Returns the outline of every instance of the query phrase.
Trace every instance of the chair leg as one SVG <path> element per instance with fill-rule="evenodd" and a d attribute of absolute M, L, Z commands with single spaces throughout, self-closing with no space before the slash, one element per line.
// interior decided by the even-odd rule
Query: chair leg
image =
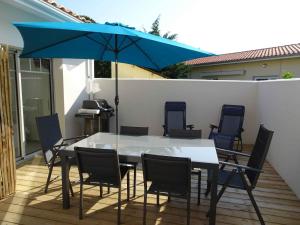
<path fill-rule="evenodd" d="M 134 168 L 134 180 L 133 193 L 133 197 L 137 196 L 136 195 L 136 174 L 137 166 L 135 163 Z"/>
<path fill-rule="evenodd" d="M 46 184 L 44 192 L 45 193 L 49 192 L 48 191 L 48 187 L 50 182 L 53 169 L 54 165 L 55 158 L 53 161 L 52 159 L 49 169 L 49 171 Z"/>
<path fill-rule="evenodd" d="M 159 200 L 159 191 L 157 191 L 157 197 L 156 195 L 157 199 L 157 206 L 159 206 L 160 205 Z"/>
<path fill-rule="evenodd" d="M 147 192 L 145 187 L 144 195 L 144 199 L 143 212 L 143 225 L 146 225 L 146 213 L 147 207 L 146 209 L 147 203 Z"/>
<path fill-rule="evenodd" d="M 243 150 L 243 146 L 242 137 L 240 137 L 240 140 L 241 148 L 240 149 L 242 153 Z"/>
<path fill-rule="evenodd" d="M 72 197 L 74 197 L 74 193 L 71 182 L 69 179 L 69 184 L 70 190 Z"/>
<path fill-rule="evenodd" d="M 211 190 L 211 183 L 208 179 L 207 181 L 207 188 L 205 194 L 206 198 L 207 197 Z"/>
<path fill-rule="evenodd" d="M 118 209 L 117 224 L 120 225 L 121 223 L 121 187 L 119 187 L 118 194 Z"/>
<path fill-rule="evenodd" d="M 191 199 L 190 193 L 188 193 L 187 198 L 187 225 L 190 225 L 190 197 Z"/>
<path fill-rule="evenodd" d="M 253 206 L 260 221 L 261 225 L 265 225 L 265 223 L 258 206 L 256 202 L 252 193 L 252 191 L 247 182 L 243 173 L 240 173 L 240 175 L 246 190 L 248 194 Z"/>
<path fill-rule="evenodd" d="M 217 204 L 220 199 L 228 186 L 228 185 L 235 174 L 236 173 L 236 169 L 233 169 L 231 173 L 223 185 L 221 190 L 220 191 L 217 196 L 216 203 Z M 210 208 L 206 215 L 208 217 L 210 213 Z"/>
<path fill-rule="evenodd" d="M 81 182 L 80 184 L 80 195 L 79 210 L 79 218 L 80 220 L 83 219 L 83 186 Z"/>
<path fill-rule="evenodd" d="M 103 196 L 103 187 L 101 183 L 100 185 L 100 198 L 104 197 Z"/>
<path fill-rule="evenodd" d="M 201 171 L 199 171 L 198 174 L 198 194 L 197 205 L 200 205 L 200 201 L 201 191 Z"/>
<path fill-rule="evenodd" d="M 110 194 L 110 186 L 108 185 L 107 189 L 107 193 Z"/>
<path fill-rule="evenodd" d="M 171 201 L 171 197 L 170 193 L 168 193 L 168 197 L 167 201 L 170 202 Z"/>
<path fill-rule="evenodd" d="M 127 176 L 127 201 L 129 201 L 130 197 L 130 174 L 128 169 Z"/>

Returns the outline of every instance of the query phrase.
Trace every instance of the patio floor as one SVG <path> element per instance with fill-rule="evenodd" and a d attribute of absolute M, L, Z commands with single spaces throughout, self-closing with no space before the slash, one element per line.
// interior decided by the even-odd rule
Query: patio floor
<path fill-rule="evenodd" d="M 99 189 L 96 187 L 90 187 L 86 186 L 84 193 L 84 212 L 85 216 L 83 220 L 78 220 L 79 190 L 79 185 L 73 184 L 75 193 L 75 197 L 71 198 L 71 208 L 68 210 L 62 210 L 61 193 L 61 181 L 59 178 L 53 183 L 50 186 L 48 194 L 44 194 L 44 186 L 48 170 L 43 164 L 43 159 L 39 156 L 17 167 L 17 191 L 15 195 L 7 199 L 0 201 L 0 224 L 44 225 L 53 224 L 57 225 L 76 224 L 116 224 L 117 208 L 116 210 L 117 194 L 113 188 L 110 195 L 105 195 L 101 200 L 99 197 Z M 258 185 L 254 192 L 255 197 L 267 224 L 280 224 L 285 225 L 289 224 L 300 225 L 300 201 L 270 165 L 267 162 L 264 167 L 265 173 L 261 175 Z M 226 224 L 245 225 L 259 224 L 257 217 L 245 191 L 238 191 L 229 188 L 219 202 L 217 209 L 217 224 Z M 173 199 L 168 204 L 165 197 L 161 197 L 161 206 L 158 208 L 155 204 L 155 196 L 149 195 L 148 202 L 148 212 L 147 225 L 162 224 L 186 224 L 185 200 Z M 142 174 L 140 170 L 138 173 L 138 180 L 137 197 L 129 202 L 125 201 L 126 197 L 125 182 L 122 197 L 124 200 L 122 206 L 122 223 L 131 225 L 142 224 L 143 189 L 142 180 Z M 191 205 L 191 224 L 208 224 L 208 220 L 205 216 L 208 209 L 209 202 L 203 194 L 201 197 L 201 206 L 196 206 L 196 177 L 194 177 L 192 187 L 193 197 Z M 70 175 L 72 181 L 78 180 L 76 168 L 72 168 Z M 206 181 L 206 173 L 203 174 L 202 192 L 205 191 Z M 60 168 L 54 168 L 54 175 L 60 175 Z"/>

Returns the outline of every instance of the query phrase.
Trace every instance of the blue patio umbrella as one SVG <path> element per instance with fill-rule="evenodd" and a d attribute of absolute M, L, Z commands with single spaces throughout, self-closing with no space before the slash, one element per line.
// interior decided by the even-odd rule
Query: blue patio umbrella
<path fill-rule="evenodd" d="M 117 23 L 96 24 L 88 23 L 52 22 L 19 22 L 14 24 L 20 32 L 24 41 L 24 48 L 20 57 L 29 58 L 64 58 L 91 59 L 115 62 L 116 80 L 115 90 L 116 92 L 115 100 L 116 112 L 116 133 L 118 133 L 118 106 L 119 102 L 118 89 L 118 62 L 126 63 L 152 69 L 159 71 L 165 67 L 176 63 L 196 58 L 209 56 L 214 54 L 167 39 L 161 37 L 138 31 L 133 28 Z"/>

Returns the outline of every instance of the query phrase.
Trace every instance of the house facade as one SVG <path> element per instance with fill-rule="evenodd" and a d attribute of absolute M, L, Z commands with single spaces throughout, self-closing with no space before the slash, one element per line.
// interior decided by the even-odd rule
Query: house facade
<path fill-rule="evenodd" d="M 118 63 L 118 77 L 122 79 L 123 78 L 143 79 L 167 79 L 158 73 L 151 70 L 150 70 L 133 65 L 124 63 Z M 111 64 L 111 77 L 114 78 L 115 76 L 115 64 L 113 61 Z"/>
<path fill-rule="evenodd" d="M 280 46 L 276 47 L 240 52 L 226 54 L 187 61 L 186 63 L 192 67 L 192 71 L 190 75 L 190 79 L 209 79 L 232 80 L 257 80 L 280 79 L 284 73 L 289 72 L 293 73 L 296 77 L 300 78 L 300 44 L 292 44 L 290 45 Z"/>
<path fill-rule="evenodd" d="M 39 140 L 35 123 L 35 117 L 46 115 L 57 112 L 60 119 L 60 123 L 63 135 L 68 136 L 76 135 L 77 129 L 73 129 L 81 126 L 80 122 L 74 116 L 83 99 L 87 99 L 89 96 L 87 89 L 90 77 L 93 77 L 93 61 L 89 60 L 53 59 L 31 59 L 19 58 L 23 45 L 22 37 L 12 23 L 19 21 L 42 21 L 65 22 L 88 22 L 83 18 L 70 11 L 50 0 L 0 0 L 0 44 L 8 46 L 9 50 L 9 61 L 11 88 L 12 107 L 14 130 L 14 138 L 15 154 L 17 159 L 23 158 L 40 149 Z M 72 126 L 72 130 L 67 126 Z"/>

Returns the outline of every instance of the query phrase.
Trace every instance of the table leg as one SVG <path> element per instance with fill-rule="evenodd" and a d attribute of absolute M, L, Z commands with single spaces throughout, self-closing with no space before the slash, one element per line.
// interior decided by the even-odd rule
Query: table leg
<path fill-rule="evenodd" d="M 211 197 L 210 208 L 210 212 L 209 225 L 215 225 L 216 223 L 216 212 L 217 194 L 217 185 L 218 173 L 219 167 L 214 167 L 216 168 L 212 169 L 212 175 L 211 192 Z"/>
<path fill-rule="evenodd" d="M 61 156 L 61 166 L 62 188 L 62 192 L 63 208 L 65 209 L 69 209 L 70 207 L 69 189 L 69 171 L 70 167 L 69 162 L 69 157 L 65 156 Z"/>

